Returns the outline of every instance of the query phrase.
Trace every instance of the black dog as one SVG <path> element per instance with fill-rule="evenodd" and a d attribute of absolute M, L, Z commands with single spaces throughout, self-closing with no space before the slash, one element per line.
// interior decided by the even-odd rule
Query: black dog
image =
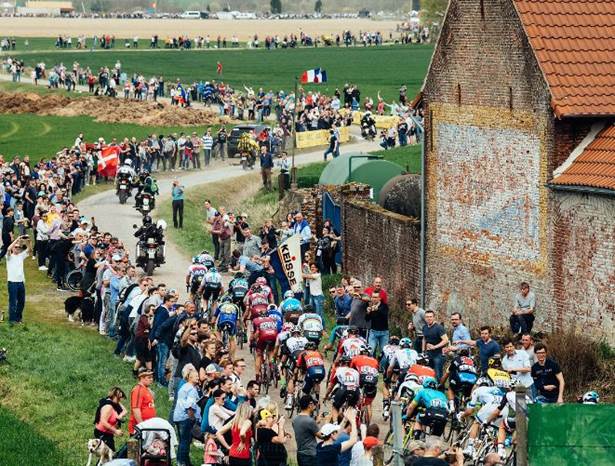
<path fill-rule="evenodd" d="M 66 299 L 64 303 L 65 311 L 68 315 L 73 316 L 77 310 L 81 308 L 82 299 L 81 296 L 71 296 Z"/>

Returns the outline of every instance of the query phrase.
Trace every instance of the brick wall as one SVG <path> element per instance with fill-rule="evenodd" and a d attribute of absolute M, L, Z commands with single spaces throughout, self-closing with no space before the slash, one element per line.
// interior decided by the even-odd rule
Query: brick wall
<path fill-rule="evenodd" d="M 407 321 L 407 317 L 401 313 L 404 308 L 403 304 L 406 298 L 417 297 L 419 292 L 420 230 L 420 222 L 415 219 L 391 212 L 369 202 L 353 201 L 346 201 L 343 205 L 344 249 L 344 273 L 360 279 L 364 285 L 371 283 L 375 276 L 382 276 L 385 287 L 390 295 L 390 306 L 392 314 L 390 322 L 399 327 Z"/>
<path fill-rule="evenodd" d="M 460 310 L 472 327 L 482 323 L 503 324 L 509 314 L 513 297 L 521 280 L 529 281 L 538 296 L 545 296 L 551 289 L 547 247 L 549 206 L 546 186 L 550 152 L 553 145 L 552 122 L 548 91 L 510 0 L 485 1 L 483 20 L 479 0 L 452 0 L 424 90 L 427 113 L 426 163 L 427 205 L 427 255 L 426 306 L 447 314 Z"/>
<path fill-rule="evenodd" d="M 615 198 L 593 195 L 558 192 L 554 197 L 554 208 L 553 227 L 555 240 L 553 245 L 554 295 L 558 319 L 565 328 L 576 328 L 597 338 L 603 338 L 613 343 L 615 339 Z"/>

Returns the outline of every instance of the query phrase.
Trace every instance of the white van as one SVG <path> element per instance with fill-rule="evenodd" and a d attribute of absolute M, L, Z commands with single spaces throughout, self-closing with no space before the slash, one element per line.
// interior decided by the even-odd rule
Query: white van
<path fill-rule="evenodd" d="M 201 14 L 200 11 L 184 11 L 180 16 L 181 19 L 199 19 L 201 18 Z"/>

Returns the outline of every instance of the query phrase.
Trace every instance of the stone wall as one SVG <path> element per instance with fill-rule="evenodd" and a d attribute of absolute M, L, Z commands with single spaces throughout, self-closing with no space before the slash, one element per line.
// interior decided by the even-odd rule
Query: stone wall
<path fill-rule="evenodd" d="M 553 293 L 558 319 L 564 328 L 575 328 L 600 339 L 604 338 L 613 344 L 615 339 L 615 198 L 593 195 L 558 192 L 554 199 L 555 211 L 553 226 L 555 241 L 553 245 L 554 288 Z"/>
<path fill-rule="evenodd" d="M 383 278 L 384 286 L 390 294 L 391 322 L 394 326 L 401 327 L 408 319 L 402 312 L 406 298 L 418 297 L 419 290 L 420 250 L 420 224 L 418 220 L 388 211 L 372 203 L 357 201 L 346 201 L 343 205 L 344 247 L 344 273 L 360 279 L 364 285 L 369 284 L 378 275 Z"/>

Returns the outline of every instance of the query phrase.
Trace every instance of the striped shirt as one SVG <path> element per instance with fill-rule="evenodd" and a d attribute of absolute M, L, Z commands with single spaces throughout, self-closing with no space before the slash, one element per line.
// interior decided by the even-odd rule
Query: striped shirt
<path fill-rule="evenodd" d="M 213 137 L 210 135 L 204 135 L 202 138 L 204 150 L 211 150 L 213 146 Z"/>

